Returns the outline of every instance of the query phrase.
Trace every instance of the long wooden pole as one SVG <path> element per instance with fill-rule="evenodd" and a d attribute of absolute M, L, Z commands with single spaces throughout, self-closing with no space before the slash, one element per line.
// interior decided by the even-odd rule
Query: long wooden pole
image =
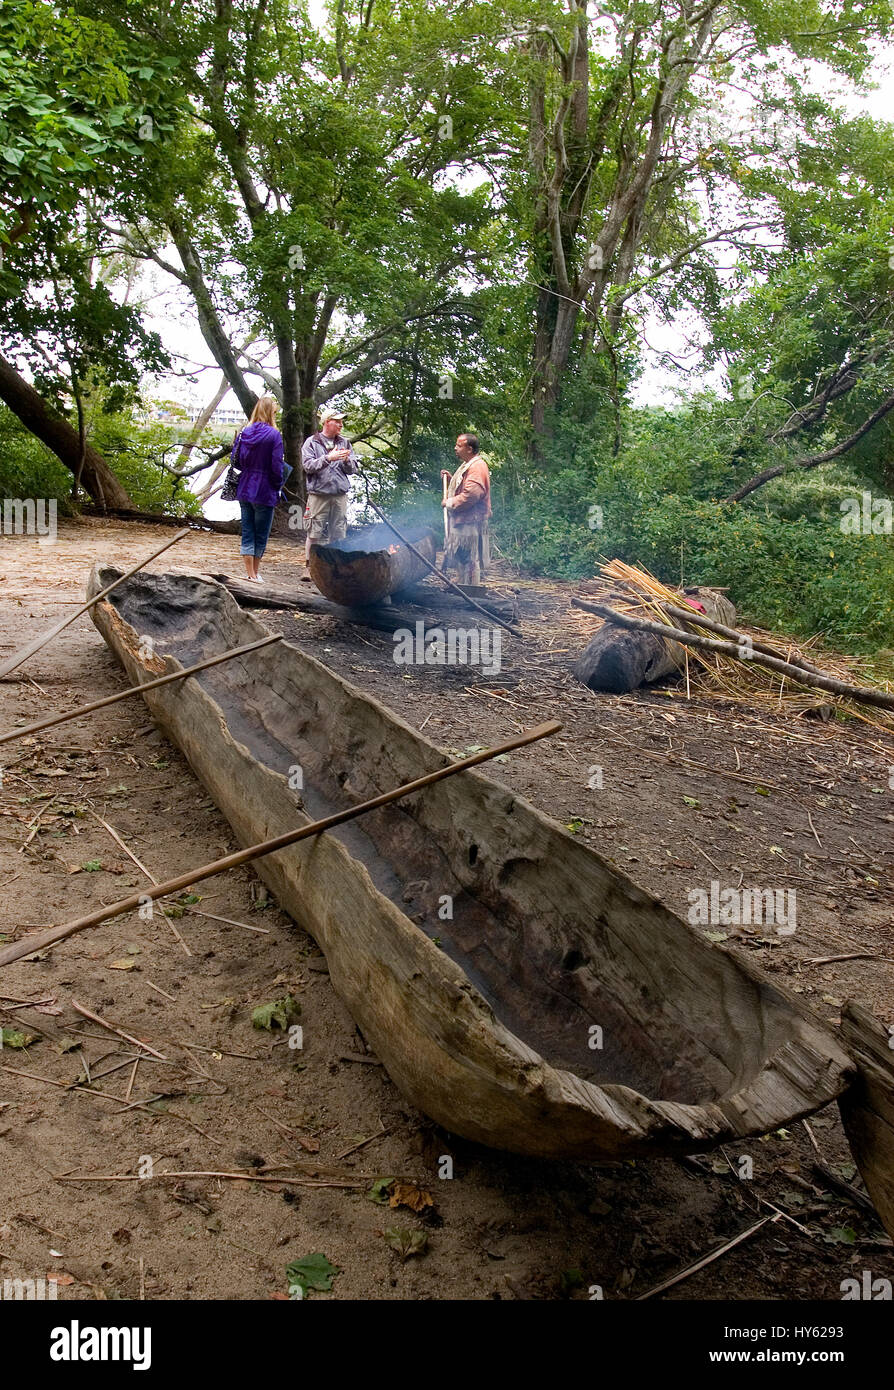
<path fill-rule="evenodd" d="M 142 695 L 151 690 L 185 678 L 198 672 L 282 640 L 282 634 L 274 634 L 257 641 L 229 650 L 188 667 L 165 675 L 79 707 L 66 713 L 51 716 L 21 728 L 0 734 L 0 746 L 99 710 L 134 695 Z"/>
<path fill-rule="evenodd" d="M 0 679 L 9 674 L 46 645 L 57 635 L 117 587 L 190 533 L 190 527 L 184 527 L 175 535 L 92 598 L 88 600 L 73 613 L 36 639 L 0 665 Z"/>
<path fill-rule="evenodd" d="M 14 943 L 0 953 L 1 967 L 85 929 L 133 910 L 146 902 L 179 892 L 195 883 L 250 862 L 352 820 L 372 810 L 391 803 L 467 769 L 557 733 L 563 727 L 557 720 L 541 724 L 507 741 L 444 767 L 358 805 L 211 862 L 144 890 L 116 903 L 102 907 L 83 917 Z"/>
<path fill-rule="evenodd" d="M 367 503 L 398 538 L 432 573 L 471 606 L 515 636 L 523 636 L 519 630 L 503 620 L 490 610 L 472 598 L 458 585 L 451 580 L 421 553 L 375 503 L 369 497 L 367 492 Z"/>
<path fill-rule="evenodd" d="M 726 655 L 780 672 L 799 684 L 819 689 L 883 709 L 894 709 L 894 693 L 888 693 L 869 687 L 856 686 L 824 675 L 820 675 L 784 660 L 753 650 L 749 656 L 743 656 L 742 645 L 749 640 L 745 634 L 741 635 L 739 644 L 705 637 L 658 622 L 623 614 L 605 605 L 593 604 L 575 598 L 572 605 L 596 614 L 615 624 L 635 630 L 648 631 L 671 641 Z M 693 621 L 699 621 L 699 615 L 694 614 Z"/>
<path fill-rule="evenodd" d="M 755 650 L 797 666 L 819 675 L 824 675 L 821 669 L 796 656 L 784 656 L 780 651 L 769 644 L 741 633 L 695 610 L 681 607 L 661 601 L 660 606 L 662 610 L 681 621 L 686 620 L 738 643 L 748 640 Z"/>

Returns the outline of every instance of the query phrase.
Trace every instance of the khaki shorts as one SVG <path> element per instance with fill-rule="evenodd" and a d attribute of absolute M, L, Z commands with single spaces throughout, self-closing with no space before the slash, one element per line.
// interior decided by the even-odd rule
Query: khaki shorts
<path fill-rule="evenodd" d="M 321 494 L 309 493 L 307 499 L 306 522 L 306 534 L 308 544 L 313 543 L 324 544 L 343 539 L 347 536 L 347 518 L 348 494 Z"/>

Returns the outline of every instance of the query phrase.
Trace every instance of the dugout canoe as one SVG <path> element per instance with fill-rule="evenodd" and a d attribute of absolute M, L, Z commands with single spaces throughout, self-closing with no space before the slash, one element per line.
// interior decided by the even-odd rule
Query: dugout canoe
<path fill-rule="evenodd" d="M 307 566 L 312 579 L 325 598 L 346 607 L 354 607 L 375 604 L 425 577 L 430 572 L 415 554 L 383 523 L 349 534 L 345 540 L 325 545 L 311 544 Z M 406 530 L 407 538 L 432 564 L 436 560 L 435 532 L 425 526 Z"/>
<path fill-rule="evenodd" d="M 842 1033 L 846 1044 L 857 1065 L 857 1075 L 854 1083 L 840 1099 L 839 1107 L 847 1139 L 869 1195 L 888 1234 L 894 1239 L 894 1049 L 894 1026 L 886 1027 L 863 1006 L 852 1000 L 845 1003 L 841 1013 Z"/>
<path fill-rule="evenodd" d="M 781 1127 L 837 1098 L 849 1082 L 853 1065 L 827 1029 L 758 970 L 711 943 L 602 856 L 584 845 L 510 789 L 477 772 L 466 772 L 338 829 L 257 861 L 255 868 L 286 911 L 314 937 L 326 957 L 333 985 L 401 1093 L 446 1129 L 492 1147 L 540 1157 L 597 1160 L 698 1150 Z M 382 704 L 285 641 L 145 695 L 153 716 L 183 753 L 244 846 L 260 841 L 445 765 L 447 756 Z M 219 584 L 187 575 L 139 573 L 94 608 L 93 621 L 135 684 L 267 633 Z M 99 564 L 87 590 L 93 595 L 117 573 Z M 293 787 L 300 766 L 304 789 Z"/>

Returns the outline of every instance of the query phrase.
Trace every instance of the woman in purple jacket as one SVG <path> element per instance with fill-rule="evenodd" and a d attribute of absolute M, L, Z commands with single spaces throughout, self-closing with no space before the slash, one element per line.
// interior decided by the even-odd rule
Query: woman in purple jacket
<path fill-rule="evenodd" d="M 254 407 L 249 424 L 241 432 L 234 447 L 233 461 L 240 473 L 236 495 L 241 511 L 241 551 L 248 581 L 264 583 L 258 572 L 260 560 L 265 552 L 272 524 L 275 506 L 280 496 L 284 475 L 283 440 L 275 425 L 277 403 L 273 397 L 266 396 L 259 399 Z"/>

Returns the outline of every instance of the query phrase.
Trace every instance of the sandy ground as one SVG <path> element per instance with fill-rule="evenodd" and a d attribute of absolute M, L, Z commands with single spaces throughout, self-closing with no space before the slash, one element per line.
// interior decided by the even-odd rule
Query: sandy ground
<path fill-rule="evenodd" d="M 0 1276 L 57 1279 L 60 1298 L 283 1298 L 288 1263 L 320 1251 L 340 1270 L 326 1299 L 541 1299 L 639 1296 L 775 1211 L 783 1216 L 661 1297 L 679 1299 L 840 1298 L 840 1281 L 863 1269 L 894 1278 L 894 1252 L 873 1214 L 834 1190 L 812 1168 L 816 1160 L 859 1187 L 834 1107 L 781 1133 L 686 1162 L 663 1160 L 598 1167 L 537 1163 L 484 1150 L 444 1133 L 401 1099 L 334 994 L 317 948 L 263 893 L 249 869 L 205 883 L 199 901 L 172 918 L 124 916 L 3 971 L 5 1045 L 0 1056 Z M 894 1016 L 894 913 L 891 908 L 894 739 L 858 722 L 828 723 L 685 696 L 680 687 L 622 697 L 595 696 L 566 673 L 586 622 L 567 608 L 574 587 L 526 582 L 503 573 L 503 587 L 518 586 L 529 644 L 508 643 L 500 675 L 395 666 L 391 635 L 295 612 L 261 614 L 265 622 L 385 701 L 444 748 L 459 752 L 552 716 L 564 720 L 562 735 L 491 770 L 685 915 L 690 891 L 713 880 L 797 889 L 798 930 L 789 938 L 731 932 L 727 943 L 779 978 L 834 1027 L 843 998 L 856 995 L 888 1023 Z M 230 830 L 180 756 L 153 727 L 142 701 L 133 700 L 3 749 L 0 800 L 1 933 L 7 940 L 76 916 L 236 847 Z M 7 655 L 77 605 L 94 558 L 131 563 L 166 537 L 158 528 L 93 520 L 63 524 L 56 545 L 4 537 L 0 581 L 0 655 Z M 87 616 L 0 685 L 2 730 L 122 689 L 122 674 Z M 234 539 L 196 532 L 154 566 L 239 573 Z M 252 1009 L 290 993 L 300 1002 L 304 1049 L 251 1025 Z M 271 579 L 293 585 L 303 570 L 297 550 L 274 541 L 265 567 Z M 407 1206 L 371 1200 L 377 1178 L 403 1178 Z M 72 1001 L 153 1047 L 154 1058 L 80 1014 Z M 150 1171 L 243 1174 L 168 1181 L 132 1180 Z M 739 1180 L 740 1158 L 752 1159 L 753 1180 Z M 439 1178 L 444 1154 L 453 1158 L 453 1179 Z M 424 1250 L 402 1258 L 414 1233 Z M 590 788 L 592 768 L 602 768 L 602 788 Z"/>

